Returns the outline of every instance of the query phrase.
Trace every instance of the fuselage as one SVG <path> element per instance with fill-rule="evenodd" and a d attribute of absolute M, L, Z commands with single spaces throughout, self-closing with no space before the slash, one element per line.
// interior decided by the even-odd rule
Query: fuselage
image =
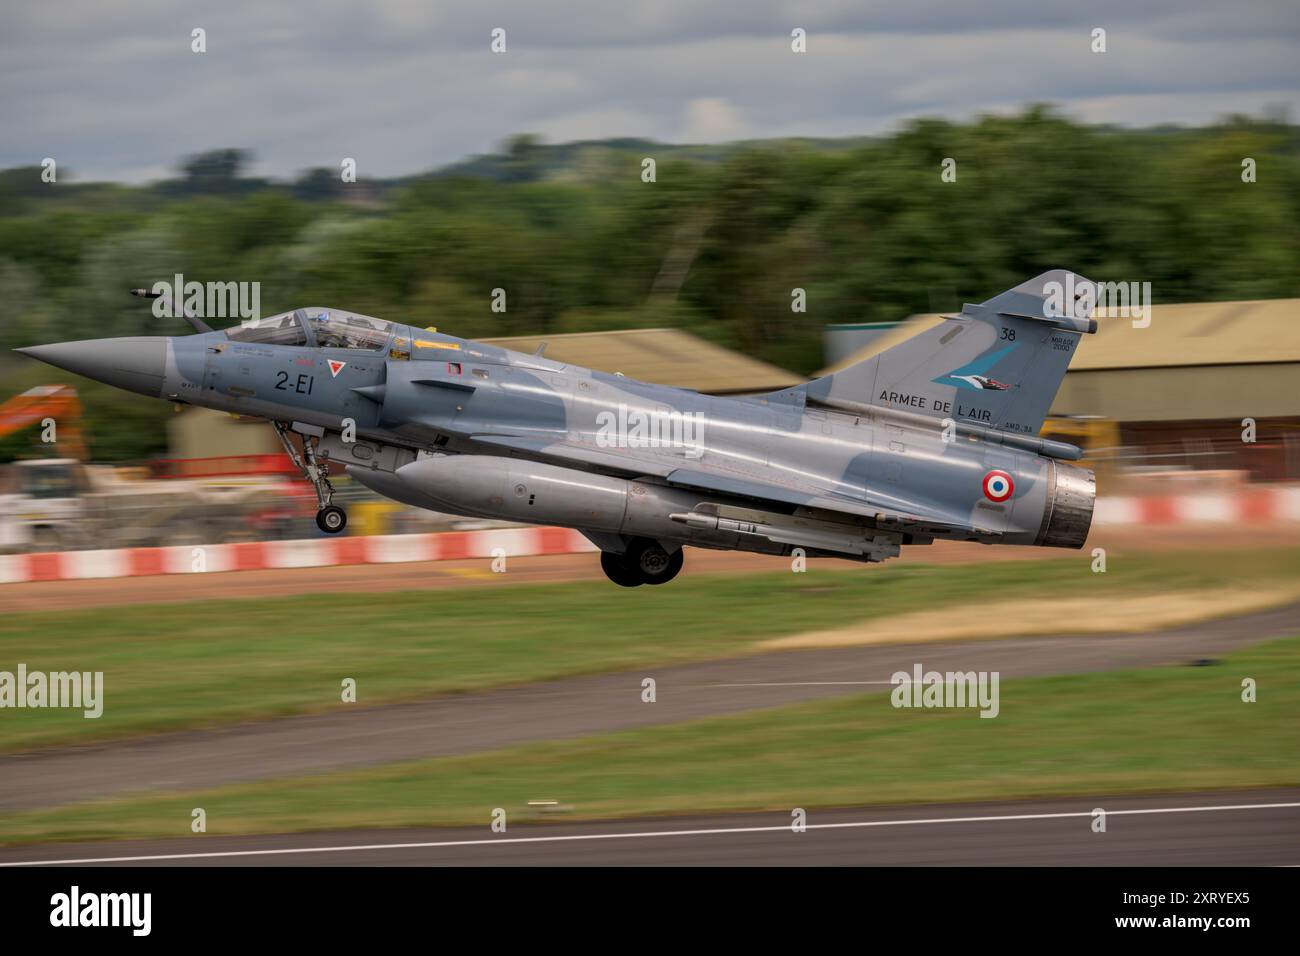
<path fill-rule="evenodd" d="M 53 345 L 30 350 L 40 358 L 159 398 L 275 421 L 317 441 L 326 460 L 345 464 L 356 479 L 392 498 L 447 512 L 578 527 L 608 550 L 637 535 L 676 547 L 683 543 L 781 553 L 798 547 L 870 561 L 894 556 L 899 546 L 944 537 L 988 543 L 1081 545 L 1052 518 L 1064 490 L 1080 491 L 1083 470 L 891 407 L 848 410 L 811 404 L 799 387 L 755 397 L 722 397 L 634 380 L 423 329 L 325 309 L 305 309 L 228 330 L 183 336 L 110 340 L 115 378 L 60 361 Z M 78 361 L 96 353 L 93 342 L 81 342 Z"/>

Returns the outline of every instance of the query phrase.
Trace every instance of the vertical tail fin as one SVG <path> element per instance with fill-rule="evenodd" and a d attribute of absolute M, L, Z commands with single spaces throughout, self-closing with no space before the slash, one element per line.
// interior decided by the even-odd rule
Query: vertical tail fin
<path fill-rule="evenodd" d="M 1028 434 L 1037 434 L 1050 408 L 1082 334 L 1096 332 L 1096 321 L 1090 318 L 1094 298 L 1092 283 L 1064 270 L 1052 270 L 977 305 L 966 304 L 960 313 L 876 356 L 805 385 L 808 400 L 833 406 L 839 402 L 876 405 Z"/>

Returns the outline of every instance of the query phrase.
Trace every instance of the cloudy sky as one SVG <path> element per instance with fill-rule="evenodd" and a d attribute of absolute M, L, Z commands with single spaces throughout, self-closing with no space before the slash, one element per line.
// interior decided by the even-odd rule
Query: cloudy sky
<path fill-rule="evenodd" d="M 360 176 L 413 173 L 492 149 L 513 132 L 535 132 L 551 142 L 634 135 L 681 144 L 793 135 L 842 136 L 889 131 L 903 119 L 925 114 L 961 118 L 1038 101 L 1054 102 L 1078 120 L 1132 125 L 1201 123 L 1229 113 L 1284 108 L 1300 119 L 1300 4 L 1293 0 L 1088 0 L 992 0 L 931 3 L 920 0 L 625 0 L 474 0 L 319 0 L 312 2 L 129 0 L 59 0 L 41 3 L 6 2 L 0 16 L 0 167 L 37 164 L 48 155 L 81 178 L 144 181 L 164 176 L 180 156 L 206 149 L 239 145 L 255 152 L 257 173 L 281 177 L 355 156 Z M 791 53 L 791 30 L 807 30 L 807 53 Z M 206 30 L 207 53 L 191 53 L 191 30 Z M 1105 28 L 1107 53 L 1091 52 L 1093 28 Z M 490 49 L 493 28 L 505 30 L 506 53 Z"/>

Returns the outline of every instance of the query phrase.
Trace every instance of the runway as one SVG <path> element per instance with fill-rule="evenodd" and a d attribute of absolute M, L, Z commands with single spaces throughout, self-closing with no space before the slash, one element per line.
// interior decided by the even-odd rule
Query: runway
<path fill-rule="evenodd" d="M 929 670 L 999 671 L 1003 679 L 1187 663 L 1300 630 L 1300 604 L 1245 616 L 1205 622 L 1159 633 L 1109 636 L 1078 635 L 960 643 L 934 643 L 772 652 L 737 658 L 580 677 L 366 709 L 342 705 L 333 713 L 265 720 L 216 730 L 155 735 L 118 743 L 0 756 L 0 810 L 47 807 L 139 791 L 184 790 L 375 765 L 399 760 L 473 753 L 524 743 L 571 738 L 779 706 L 842 695 L 888 690 L 891 674 L 920 662 Z M 641 680 L 649 676 L 657 681 L 656 703 L 641 701 Z M 1002 690 L 1002 710 L 1015 707 L 1014 691 Z"/>
<path fill-rule="evenodd" d="M 61 863 L 102 866 L 490 866 L 748 865 L 917 866 L 964 865 L 1081 866 L 1300 866 L 1300 787 L 1274 790 L 1128 796 L 1090 796 L 1048 800 L 811 811 L 805 832 L 794 832 L 790 812 L 571 824 L 562 823 L 509 826 L 505 833 L 493 834 L 487 825 L 477 828 L 358 831 L 236 837 L 201 835 L 178 839 L 17 847 L 0 850 L 0 867 Z M 1105 832 L 1095 830 L 1097 808 L 1105 811 Z"/>

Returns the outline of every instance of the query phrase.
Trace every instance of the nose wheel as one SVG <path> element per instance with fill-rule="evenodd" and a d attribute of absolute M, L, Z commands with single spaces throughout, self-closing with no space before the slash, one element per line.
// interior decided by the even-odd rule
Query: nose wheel
<path fill-rule="evenodd" d="M 345 511 L 337 506 L 330 505 L 318 511 L 316 517 L 316 522 L 321 531 L 331 534 L 336 534 L 340 532 L 346 527 L 347 519 Z"/>
<path fill-rule="evenodd" d="M 322 461 L 316 454 L 316 440 L 308 435 L 302 435 L 302 454 L 300 455 L 289 438 L 284 423 L 272 421 L 272 425 L 288 456 L 312 484 L 318 500 L 317 524 L 321 531 L 330 534 L 337 534 L 346 527 L 347 517 L 343 509 L 331 504 L 334 489 L 328 478 L 329 470 L 328 459 Z"/>

